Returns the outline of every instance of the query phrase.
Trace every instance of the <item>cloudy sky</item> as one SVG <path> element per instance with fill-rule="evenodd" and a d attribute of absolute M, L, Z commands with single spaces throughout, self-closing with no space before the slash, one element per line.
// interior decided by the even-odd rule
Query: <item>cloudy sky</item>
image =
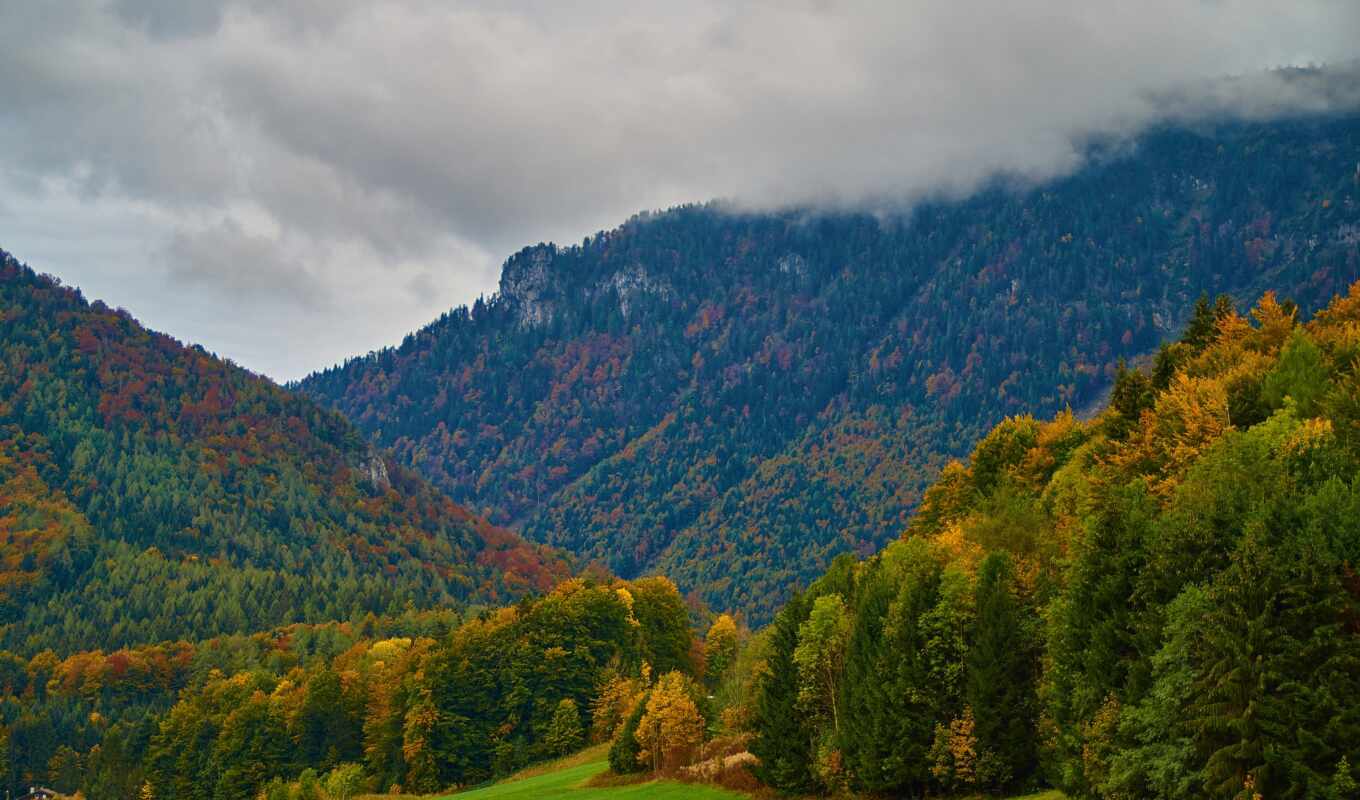
<path fill-rule="evenodd" d="M 1092 132 L 1128 134 L 1167 116 L 1266 116 L 1356 101 L 1355 80 L 1325 89 L 1265 71 L 1290 65 L 1340 65 L 1360 57 L 1360 4 L 1352 0 L 991 0 L 688 2 L 449 2 L 437 0 L 0 0 L 0 248 L 166 331 L 283 381 L 399 339 L 444 310 L 494 290 L 501 260 L 524 243 L 577 240 L 643 209 L 720 197 L 763 208 L 806 203 L 843 207 L 903 202 L 929 191 L 961 192 L 997 170 L 1043 179 L 1078 166 L 1073 141 Z"/>

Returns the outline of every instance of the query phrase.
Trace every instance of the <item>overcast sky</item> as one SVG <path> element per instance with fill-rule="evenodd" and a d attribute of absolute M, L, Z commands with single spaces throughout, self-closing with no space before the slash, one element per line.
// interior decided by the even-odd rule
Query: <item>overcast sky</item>
<path fill-rule="evenodd" d="M 639 210 L 722 197 L 763 208 L 806 203 L 845 206 L 895 203 L 937 190 L 962 192 L 996 170 L 1043 178 L 1078 166 L 1073 140 L 1093 132 L 1131 133 L 1170 114 L 1267 116 L 1355 101 L 1356 81 L 1323 91 L 1264 72 L 1281 66 L 1344 63 L 1360 56 L 1360 3 L 1355 0 L 1091 0 L 835 2 L 447 2 L 443 0 L 0 0 L 0 247 L 146 322 L 282 381 L 389 343 L 449 308 L 495 290 L 500 262 L 520 246 L 546 240 L 574 242 Z"/>

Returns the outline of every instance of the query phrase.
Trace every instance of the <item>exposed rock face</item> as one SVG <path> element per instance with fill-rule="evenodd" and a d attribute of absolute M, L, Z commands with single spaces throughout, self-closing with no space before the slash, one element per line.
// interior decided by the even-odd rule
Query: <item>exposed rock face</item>
<path fill-rule="evenodd" d="M 605 292 L 612 290 L 617 296 L 622 315 L 626 318 L 630 315 L 630 307 L 641 297 L 649 294 L 667 298 L 672 295 L 672 286 L 664 280 L 654 277 L 640 264 L 636 264 L 617 272 L 600 284 L 598 291 Z"/>
<path fill-rule="evenodd" d="M 794 253 L 788 253 L 778 259 L 777 264 L 779 271 L 784 274 L 790 274 L 800 278 L 806 276 L 808 272 L 808 266 L 806 261 L 801 255 Z"/>
<path fill-rule="evenodd" d="M 391 488 L 391 484 L 387 468 L 384 459 L 374 447 L 370 446 L 362 464 L 361 469 L 368 483 L 376 490 L 384 492 Z"/>
<path fill-rule="evenodd" d="M 550 322 L 554 314 L 553 291 L 549 269 L 554 253 L 554 248 L 550 246 L 539 246 L 525 251 L 508 260 L 502 272 L 499 294 L 513 305 L 520 328 L 534 327 Z"/>
<path fill-rule="evenodd" d="M 647 295 L 669 297 L 674 293 L 670 283 L 652 274 L 641 264 L 630 265 L 592 283 L 583 284 L 580 276 L 574 278 L 553 265 L 559 251 L 550 244 L 524 250 L 508 260 L 503 270 L 500 285 L 500 296 L 512 309 L 520 328 L 532 328 L 544 325 L 582 306 L 587 300 L 615 296 L 625 319 L 636 309 L 640 298 Z"/>

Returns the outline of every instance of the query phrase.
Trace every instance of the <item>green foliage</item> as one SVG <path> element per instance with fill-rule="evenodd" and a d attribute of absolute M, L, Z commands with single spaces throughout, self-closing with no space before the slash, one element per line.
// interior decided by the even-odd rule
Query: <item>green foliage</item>
<path fill-rule="evenodd" d="M 1126 364 L 1121 360 L 1118 365 L 1105 423 L 1105 432 L 1110 439 L 1123 439 L 1138 423 L 1142 412 L 1152 408 L 1156 396 L 1152 380 L 1141 371 L 1127 368 Z"/>
<path fill-rule="evenodd" d="M 815 598 L 808 619 L 801 624 L 798 631 L 798 643 L 792 655 L 798 671 L 798 699 L 801 707 L 814 718 L 823 717 L 832 721 L 834 728 L 839 729 L 838 686 L 844 666 L 845 652 L 851 629 L 851 621 L 841 595 L 830 594 Z"/>
<path fill-rule="evenodd" d="M 930 783 L 926 755 L 937 719 L 954 705 L 958 695 L 934 683 L 934 659 L 955 660 L 962 652 L 948 649 L 948 642 L 935 638 L 934 615 L 942 601 L 940 565 L 921 539 L 892 544 L 875 567 L 871 567 L 860 580 L 855 605 L 855 625 L 850 644 L 844 683 L 845 723 L 841 732 L 845 764 L 856 785 L 869 791 L 920 792 Z M 942 649 L 931 653 L 932 644 Z"/>
<path fill-rule="evenodd" d="M 772 624 L 764 672 L 757 679 L 757 697 L 753 725 L 755 734 L 749 748 L 761 761 L 755 772 L 763 782 L 783 792 L 804 794 L 813 788 L 812 767 L 811 728 L 800 711 L 800 687 L 798 666 L 794 654 L 799 642 L 799 630 L 811 611 L 812 601 L 796 595 L 781 610 Z"/>
<path fill-rule="evenodd" d="M 329 800 L 352 800 L 362 791 L 364 782 L 363 769 L 358 763 L 345 763 L 338 765 L 327 774 L 323 780 L 322 784 Z"/>
<path fill-rule="evenodd" d="M 1096 146 L 1082 171 L 1034 187 L 997 186 L 963 200 L 922 201 L 898 219 L 851 213 L 738 214 L 719 203 L 643 215 L 574 247 L 528 247 L 506 260 L 498 295 L 449 313 L 396 346 L 304 380 L 303 390 L 333 405 L 455 498 L 504 522 L 516 520 L 531 540 L 559 545 L 626 577 L 662 571 L 710 607 L 739 610 L 756 627 L 770 620 L 795 585 L 807 585 L 838 553 L 871 554 L 898 535 L 935 474 L 1005 417 L 1088 409 L 1101 403 L 1123 360 L 1133 363 L 1190 320 L 1187 342 L 1167 351 L 1150 383 L 1163 390 L 1177 368 L 1213 342 L 1230 305 L 1209 300 L 1224 293 L 1249 299 L 1272 287 L 1314 310 L 1358 276 L 1352 227 L 1360 204 L 1353 173 L 1360 128 L 1354 114 L 1323 119 L 1156 130 L 1126 149 Z M 1246 383 L 1231 400 L 1234 423 L 1259 418 Z M 1128 414 L 1146 397 L 1141 389 L 1117 402 Z"/>
<path fill-rule="evenodd" d="M 980 565 L 977 583 L 975 633 L 966 660 L 967 671 L 966 702 L 975 715 L 974 733 L 978 756 L 978 786 L 997 792 L 1024 781 L 1035 766 L 1035 747 L 1038 707 L 1035 691 L 1039 657 L 1035 633 L 1038 618 L 1018 599 L 1011 558 L 1002 551 L 990 554 Z"/>
<path fill-rule="evenodd" d="M 1282 351 L 1275 367 L 1265 378 L 1262 388 L 1262 398 L 1271 409 L 1278 409 L 1284 405 L 1286 397 L 1292 399 L 1299 414 L 1305 417 L 1313 416 L 1317 411 L 1319 403 L 1329 390 L 1329 371 L 1320 348 L 1302 331 L 1295 330 Z"/>
<path fill-rule="evenodd" d="M 1062 416 L 1049 423 L 1010 417 L 980 442 L 969 467 L 949 467 L 904 539 L 851 571 L 842 562 L 813 586 L 845 591 L 851 632 L 840 677 L 840 709 L 788 702 L 791 667 L 814 663 L 815 624 L 799 622 L 808 645 L 792 665 L 780 662 L 792 615 L 840 607 L 828 594 L 788 607 L 775 619 L 755 743 L 787 743 L 785 790 L 837 792 L 846 787 L 901 797 L 1014 790 L 1048 780 L 1077 798 L 1339 798 L 1353 791 L 1360 744 L 1360 595 L 1354 566 L 1360 556 L 1360 454 L 1354 447 L 1353 387 L 1360 299 L 1360 283 L 1299 329 L 1292 309 L 1265 297 L 1249 322 L 1226 304 L 1201 303 L 1197 332 L 1155 368 L 1173 365 L 1164 382 L 1121 373 L 1111 408 L 1090 426 Z M 1233 425 L 1222 424 L 1237 389 L 1241 398 Z"/>
<path fill-rule="evenodd" d="M 565 697 L 560 702 L 544 734 L 544 744 L 548 753 L 557 756 L 563 756 L 580 749 L 584 741 L 582 719 L 574 700 Z"/>
<path fill-rule="evenodd" d="M 28 656 L 50 647 L 63 655 L 78 651 L 255 632 L 295 622 L 317 623 L 494 600 L 547 589 L 566 572 L 557 556 L 483 522 L 365 444 L 359 431 L 333 412 L 225 361 L 144 328 L 132 319 L 32 271 L 0 251 L 0 529 L 0 619 L 0 647 Z"/>
<path fill-rule="evenodd" d="M 692 653 L 694 644 L 693 632 L 689 624 L 688 611 L 675 584 L 664 577 L 650 577 L 631 582 L 630 588 L 633 598 L 633 614 L 640 627 L 643 646 L 641 656 L 658 675 L 677 670 L 687 673 L 693 673 Z"/>
<path fill-rule="evenodd" d="M 1203 634 L 1203 625 L 1211 607 L 1207 595 L 1200 587 L 1192 585 L 1183 590 L 1166 609 L 1165 642 L 1151 660 L 1151 688 L 1136 706 L 1126 709 L 1120 719 L 1118 736 L 1127 745 L 1112 756 L 1107 783 L 1099 788 L 1105 796 L 1145 797 L 1166 800 L 1204 795 L 1202 774 L 1198 770 L 1192 730 L 1185 711 L 1195 697 L 1196 652 Z"/>
<path fill-rule="evenodd" d="M 650 692 L 641 696 L 612 741 L 608 757 L 610 769 L 617 774 L 629 774 L 643 771 L 647 768 L 638 758 L 640 747 L 637 737 L 638 726 L 646 712 L 646 702 L 650 696 Z"/>

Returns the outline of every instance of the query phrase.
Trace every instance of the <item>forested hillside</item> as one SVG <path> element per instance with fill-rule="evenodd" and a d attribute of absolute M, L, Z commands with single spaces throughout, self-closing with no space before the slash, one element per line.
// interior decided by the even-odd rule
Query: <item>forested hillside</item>
<path fill-rule="evenodd" d="M 689 611 L 675 586 L 661 577 L 623 583 L 568 580 L 543 597 L 463 619 L 448 610 L 315 626 L 294 625 L 264 633 L 72 655 L 61 660 L 47 653 L 27 661 L 0 652 L 0 708 L 13 718 L 0 727 L 0 789 L 44 784 L 96 800 L 123 800 L 136 797 L 229 800 L 291 796 L 317 798 L 317 784 L 325 783 L 328 797 L 353 797 L 356 790 L 400 788 L 417 795 L 507 775 L 528 763 L 579 749 L 588 738 L 608 737 L 648 675 L 696 675 L 703 662 L 702 648 L 690 631 Z M 344 781 L 348 794 L 332 788 Z"/>
<path fill-rule="evenodd" d="M 497 296 L 450 313 L 396 346 L 304 380 L 302 389 L 340 409 L 375 440 L 462 502 L 534 540 L 561 546 L 628 576 L 659 568 L 715 608 L 741 608 L 756 621 L 768 618 L 793 585 L 819 574 L 838 552 L 870 554 L 898 535 L 937 471 L 1007 414 L 1091 409 L 1109 392 L 1119 359 L 1144 355 L 1180 332 L 1192 299 L 1205 291 L 1249 298 L 1275 288 L 1311 311 L 1360 276 L 1360 119 L 1352 117 L 1153 131 L 1132 143 L 1091 143 L 1086 168 L 1041 187 L 1000 183 L 964 201 L 927 201 L 905 214 L 743 213 L 716 205 L 644 215 L 572 247 L 533 246 L 508 259 Z"/>
<path fill-rule="evenodd" d="M 322 622 L 474 602 L 504 602 L 530 591 L 544 591 L 568 573 L 562 556 L 482 521 L 448 499 L 407 468 L 387 462 L 343 417 L 249 372 L 138 325 L 127 313 L 84 301 L 79 292 L 35 273 L 0 251 L 0 648 L 28 657 L 50 648 L 60 657 L 75 651 L 258 631 L 291 622 Z"/>
<path fill-rule="evenodd" d="M 1296 323 L 1296 309 L 1269 294 L 1245 317 L 1228 303 L 1200 304 L 1183 340 L 1162 350 L 1147 370 L 1120 372 L 1108 408 L 1088 423 L 1064 412 L 1044 422 L 1028 415 L 1008 417 L 978 444 L 967 463 L 950 464 L 929 491 L 903 539 L 861 564 L 846 557 L 780 612 L 771 628 L 754 710 L 755 752 L 769 784 L 794 793 L 852 790 L 898 796 L 988 793 L 1049 783 L 1077 798 L 1352 798 L 1360 788 L 1360 436 L 1360 282 L 1305 326 Z"/>
<path fill-rule="evenodd" d="M 1109 404 L 1092 418 L 1011 416 L 993 428 L 963 461 L 946 465 L 901 537 L 865 561 L 844 555 L 754 636 L 723 614 L 698 638 L 684 597 L 668 579 L 568 579 L 540 598 L 463 617 L 447 610 L 316 626 L 294 625 L 263 634 L 29 659 L 0 654 L 0 708 L 17 717 L 0 728 L 11 783 L 40 778 L 91 797 L 299 800 L 394 789 L 416 795 L 474 785 L 595 742 L 608 741 L 610 769 L 751 787 L 755 775 L 782 793 L 825 796 L 996 797 L 1055 785 L 1074 798 L 1353 798 L 1360 782 L 1360 464 L 1360 287 L 1359 283 L 1304 325 L 1295 306 L 1268 293 L 1245 315 L 1225 299 L 1197 303 L 1182 340 L 1162 347 L 1143 369 L 1119 369 Z"/>

